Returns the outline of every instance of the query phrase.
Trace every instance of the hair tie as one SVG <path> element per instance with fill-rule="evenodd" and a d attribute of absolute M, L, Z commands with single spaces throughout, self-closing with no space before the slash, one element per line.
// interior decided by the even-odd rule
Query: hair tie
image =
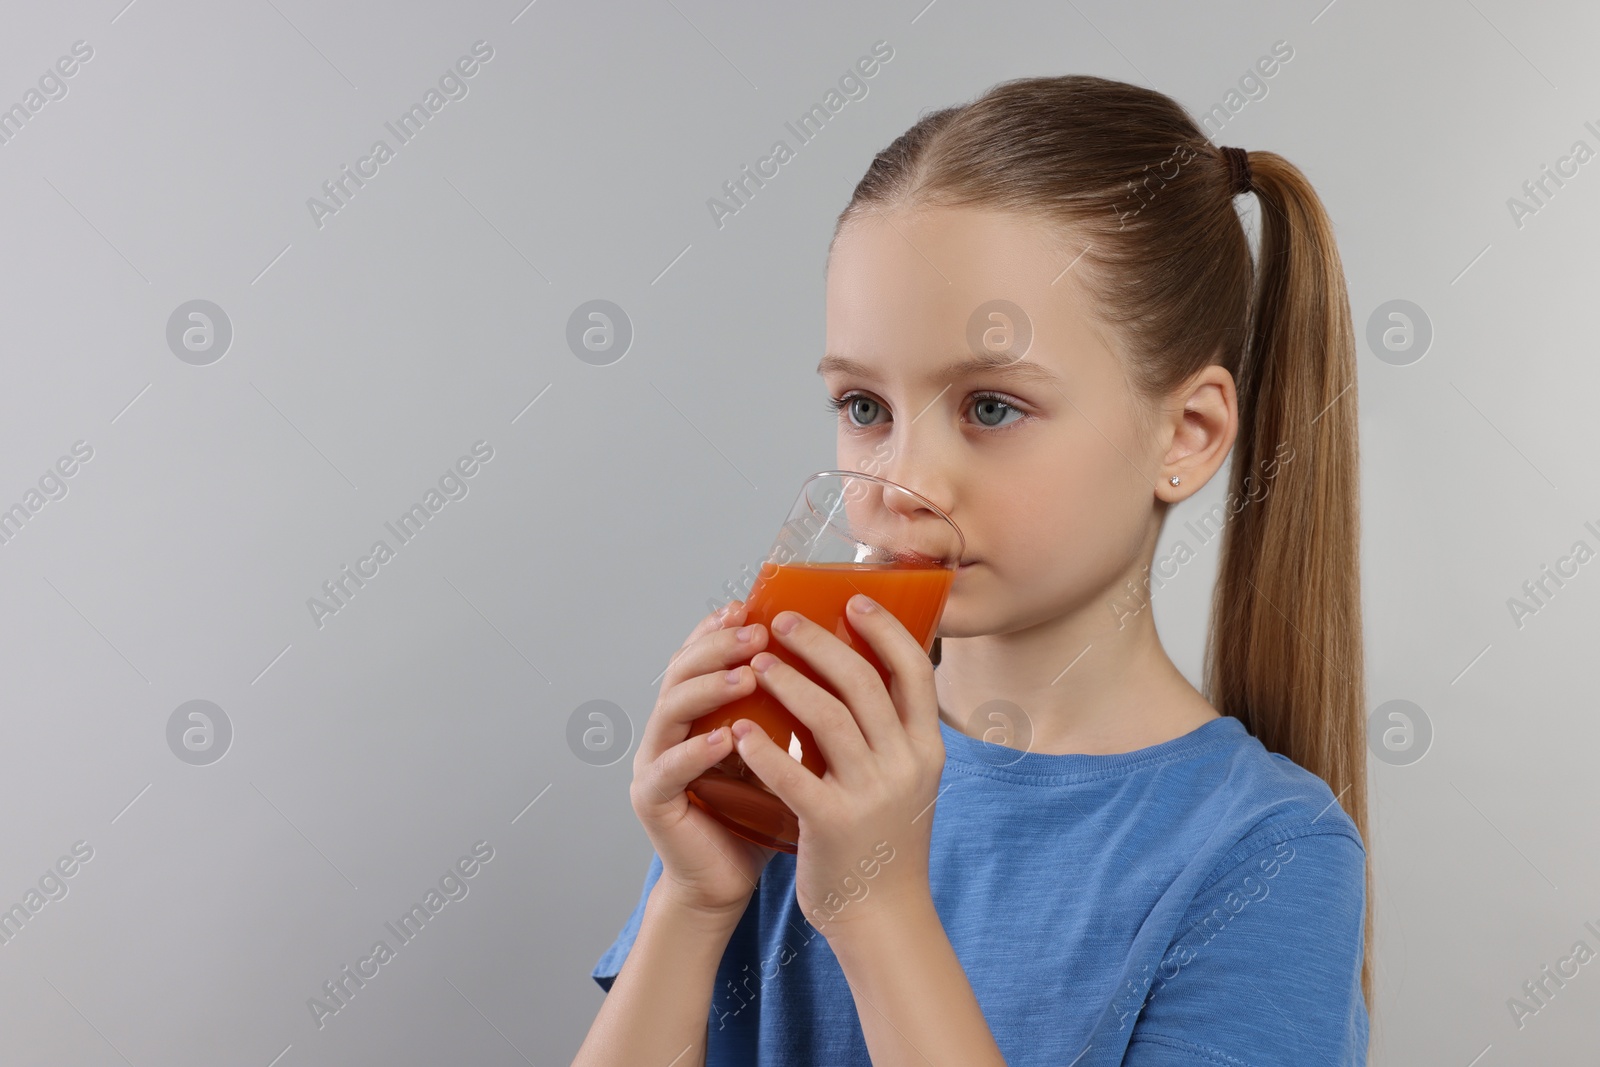
<path fill-rule="evenodd" d="M 1243 148 L 1223 146 L 1220 150 L 1228 166 L 1230 178 L 1231 195 L 1238 195 L 1254 191 L 1253 180 L 1247 151 Z"/>

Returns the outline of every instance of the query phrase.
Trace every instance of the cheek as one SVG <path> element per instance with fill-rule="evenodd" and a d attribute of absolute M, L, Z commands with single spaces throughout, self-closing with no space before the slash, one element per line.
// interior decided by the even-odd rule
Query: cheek
<path fill-rule="evenodd" d="M 1057 587 L 1093 582 L 1124 565 L 1131 546 L 1136 548 L 1142 533 L 1138 500 L 1149 500 L 1149 492 L 1140 497 L 1135 486 L 1144 484 L 1126 461 L 1096 434 L 1093 442 L 1065 439 L 1023 455 L 1012 455 L 981 480 L 983 503 L 974 514 L 982 516 L 984 557 L 994 570 L 1012 581 Z"/>
<path fill-rule="evenodd" d="M 1000 456 L 973 480 L 978 492 L 969 513 L 981 527 L 968 539 L 977 543 L 977 554 L 996 572 L 1022 581 L 1060 567 L 1067 553 L 1062 546 L 1071 543 L 1084 521 L 1084 503 L 1087 499 L 1084 471 L 1074 469 L 1060 448 L 1036 448 Z"/>

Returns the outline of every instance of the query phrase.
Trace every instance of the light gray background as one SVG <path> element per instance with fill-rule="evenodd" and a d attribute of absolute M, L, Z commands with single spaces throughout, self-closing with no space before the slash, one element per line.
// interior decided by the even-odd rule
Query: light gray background
<path fill-rule="evenodd" d="M 572 1057 L 603 996 L 587 974 L 634 904 L 650 851 L 628 803 L 631 756 L 597 769 L 568 750 L 567 720 L 584 701 L 613 700 L 642 729 L 665 660 L 741 566 L 759 561 L 805 474 L 834 465 L 833 430 L 813 368 L 824 338 L 823 259 L 833 220 L 874 153 L 931 108 L 962 102 L 1004 78 L 1083 71 L 1154 86 L 1198 113 L 1221 100 L 1278 39 L 1295 55 L 1227 124 L 1218 142 L 1280 152 L 1309 174 L 1337 225 L 1358 332 L 1386 300 L 1414 301 L 1436 331 L 1426 357 L 1406 367 L 1359 357 L 1369 704 L 1408 698 L 1432 721 L 1432 750 L 1408 767 L 1371 760 L 1378 938 L 1374 1064 L 1574 1064 L 1594 1061 L 1600 965 L 1590 964 L 1519 1031 L 1505 1002 L 1600 923 L 1594 662 L 1600 563 L 1590 563 L 1519 629 L 1506 602 L 1600 522 L 1594 443 L 1594 303 L 1600 162 L 1590 162 L 1519 229 L 1506 201 L 1600 122 L 1594 8 L 1491 0 L 1395 4 L 831 3 L 772 7 L 686 0 L 626 4 L 97 1 L 6 5 L 0 48 L 0 105 L 10 106 L 79 39 L 95 54 L 1 151 L 4 390 L 0 390 L 0 507 L 12 506 L 81 438 L 95 454 L 1 551 L 0 906 L 10 907 L 78 840 L 95 854 L 0 952 L 0 1058 L 9 1064 L 558 1064 Z M 305 604 L 481 438 L 495 455 L 426 529 L 319 630 Z M 320 1030 L 306 1004 L 479 839 L 496 851 L 469 886 Z M 495 50 L 467 87 L 319 230 L 305 204 L 481 38 Z M 759 157 L 879 39 L 895 53 L 856 99 L 719 230 L 705 202 Z M 1158 595 L 1158 625 L 1177 663 L 1197 682 L 1215 544 Z M 609 367 L 580 362 L 565 343 L 568 315 L 593 298 L 620 304 L 636 329 L 630 351 Z M 168 316 L 193 298 L 220 304 L 235 334 L 221 361 L 193 367 L 166 346 Z M 167 718 L 195 698 L 222 706 L 235 734 L 221 761 L 192 767 L 167 748 Z M 1160 554 L 1225 491 L 1221 475 L 1172 516 Z"/>

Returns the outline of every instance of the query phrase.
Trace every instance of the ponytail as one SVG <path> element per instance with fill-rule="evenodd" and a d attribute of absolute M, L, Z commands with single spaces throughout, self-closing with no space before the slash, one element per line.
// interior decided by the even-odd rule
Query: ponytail
<path fill-rule="evenodd" d="M 1355 342 L 1342 266 L 1330 221 L 1305 176 L 1280 155 L 1260 150 L 1249 155 L 1255 191 L 1261 207 L 1261 246 L 1246 343 L 1236 384 L 1240 414 L 1229 485 L 1231 498 L 1243 504 L 1224 529 L 1205 655 L 1207 699 L 1238 716 L 1269 751 L 1280 753 L 1324 779 L 1365 840 L 1367 836 L 1365 701 L 1359 563 L 1359 472 Z M 1361 984 L 1371 1008 L 1372 880 L 1369 862 Z"/>

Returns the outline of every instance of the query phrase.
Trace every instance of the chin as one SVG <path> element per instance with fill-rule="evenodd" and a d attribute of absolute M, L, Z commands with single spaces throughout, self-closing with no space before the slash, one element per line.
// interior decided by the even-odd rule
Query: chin
<path fill-rule="evenodd" d="M 994 632 L 990 629 L 973 623 L 970 617 L 970 612 L 954 604 L 955 598 L 953 593 L 941 618 L 935 635 L 940 638 L 951 639 L 985 635 Z"/>
<path fill-rule="evenodd" d="M 947 599 L 935 636 L 951 639 L 987 636 L 1009 632 L 1015 627 L 1017 596 L 1005 592 L 1003 588 L 990 588 L 988 583 L 958 576 Z"/>

